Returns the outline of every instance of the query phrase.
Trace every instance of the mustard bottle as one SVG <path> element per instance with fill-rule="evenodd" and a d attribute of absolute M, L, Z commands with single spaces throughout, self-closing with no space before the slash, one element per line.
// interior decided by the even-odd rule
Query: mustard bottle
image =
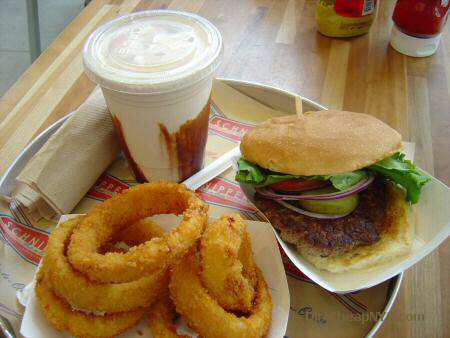
<path fill-rule="evenodd" d="M 366 34 L 369 30 L 375 17 L 377 5 L 377 0 L 317 0 L 316 17 L 318 31 L 325 36 L 334 37 L 351 37 Z"/>

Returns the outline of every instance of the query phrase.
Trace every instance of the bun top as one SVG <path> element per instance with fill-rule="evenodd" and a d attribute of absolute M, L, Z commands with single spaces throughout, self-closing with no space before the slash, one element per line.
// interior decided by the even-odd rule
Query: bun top
<path fill-rule="evenodd" d="M 308 176 L 333 174 L 353 171 L 368 166 L 397 152 L 401 147 L 401 135 L 395 130 L 383 122 L 372 116 L 360 113 L 332 110 L 324 110 L 322 111 L 306 112 L 302 116 L 292 115 L 269 119 L 248 131 L 244 136 L 240 147 L 243 157 L 247 160 L 270 170 L 287 174 L 302 175 Z"/>

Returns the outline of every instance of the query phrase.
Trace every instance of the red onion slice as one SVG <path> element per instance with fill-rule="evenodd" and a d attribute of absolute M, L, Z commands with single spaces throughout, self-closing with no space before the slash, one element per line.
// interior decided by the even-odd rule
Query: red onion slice
<path fill-rule="evenodd" d="M 350 214 L 353 210 L 347 213 L 341 215 L 329 214 L 321 214 L 308 211 L 304 210 L 305 209 L 298 208 L 282 200 L 275 200 L 276 202 L 285 207 L 293 211 L 309 217 L 320 219 L 336 219 L 344 217 Z"/>
<path fill-rule="evenodd" d="M 270 186 L 270 190 L 271 189 L 276 193 L 278 193 L 286 195 L 298 193 L 313 191 L 318 189 L 326 187 L 330 185 L 330 182 L 328 181 L 320 181 L 322 182 L 316 186 L 318 187 L 310 188 L 312 187 L 307 187 L 299 189 L 285 190 L 273 188 L 273 184 L 271 185 Z"/>
<path fill-rule="evenodd" d="M 373 174 L 367 174 L 369 175 L 366 179 L 351 187 L 347 190 L 333 193 L 325 194 L 308 194 L 300 195 L 302 194 L 295 195 L 279 194 L 274 191 L 270 188 L 266 187 L 260 188 L 255 189 L 259 194 L 267 198 L 278 200 L 326 200 L 339 199 L 347 197 L 355 194 L 364 190 L 373 182 L 374 178 Z"/>

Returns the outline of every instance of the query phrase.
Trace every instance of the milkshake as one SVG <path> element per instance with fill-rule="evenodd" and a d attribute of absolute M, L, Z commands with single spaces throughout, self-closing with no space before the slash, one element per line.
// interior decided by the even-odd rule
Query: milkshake
<path fill-rule="evenodd" d="M 222 39 L 219 31 L 209 21 L 195 14 L 168 10 L 158 10 L 140 12 L 121 17 L 105 24 L 94 31 L 85 43 L 83 54 L 85 70 L 88 76 L 101 87 L 125 155 L 138 180 L 142 181 L 165 180 L 180 182 L 197 172 L 203 165 L 204 152 L 207 138 L 213 72 L 217 69 L 222 57 Z"/>

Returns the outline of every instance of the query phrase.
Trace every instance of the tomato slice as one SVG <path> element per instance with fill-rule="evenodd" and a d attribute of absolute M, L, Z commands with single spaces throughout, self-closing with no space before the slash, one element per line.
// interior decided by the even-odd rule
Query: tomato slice
<path fill-rule="evenodd" d="M 295 179 L 290 179 L 283 181 L 279 182 L 269 185 L 275 190 L 285 192 L 297 192 L 313 190 L 328 185 L 328 181 L 317 180 Z"/>

